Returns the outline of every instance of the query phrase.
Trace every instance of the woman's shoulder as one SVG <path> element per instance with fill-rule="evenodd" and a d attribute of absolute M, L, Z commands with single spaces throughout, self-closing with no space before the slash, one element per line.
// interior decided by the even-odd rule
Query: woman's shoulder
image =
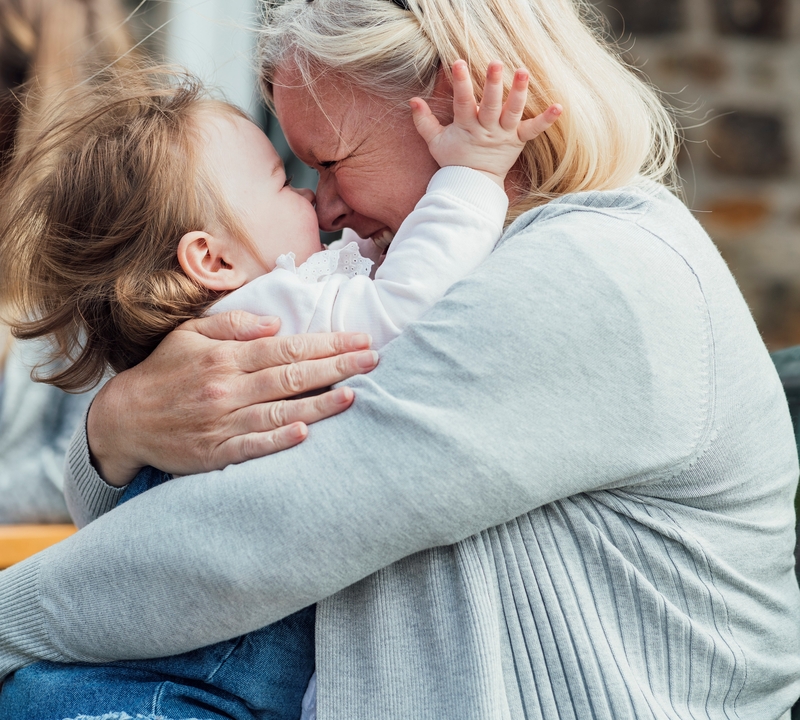
<path fill-rule="evenodd" d="M 544 286 L 548 293 L 537 292 L 567 327 L 577 318 L 589 317 L 594 325 L 604 324 L 612 334 L 625 338 L 623 351 L 642 360 L 655 393 L 671 400 L 658 406 L 663 410 L 668 404 L 681 409 L 670 417 L 677 422 L 674 431 L 691 427 L 693 453 L 687 455 L 686 469 L 713 444 L 724 445 L 728 462 L 755 473 L 754 457 L 763 477 L 770 476 L 784 492 L 787 481 L 796 482 L 796 457 L 785 397 L 761 336 L 736 282 L 711 239 L 686 206 L 664 188 L 651 182 L 628 188 L 564 196 L 523 216 L 510 227 L 495 254 L 511 275 L 517 267 L 527 278 L 527 286 L 519 285 L 520 302 L 531 295 L 530 286 Z M 736 473 L 710 470 L 714 478 L 704 480 L 716 493 L 734 480 L 744 483 Z"/>
<path fill-rule="evenodd" d="M 683 202 L 663 186 L 651 181 L 642 179 L 629 186 L 612 190 L 584 192 L 566 195 L 522 215 L 506 231 L 498 247 L 500 253 L 537 266 L 545 265 L 565 282 L 573 282 L 577 275 L 587 285 L 602 284 L 615 289 L 604 296 L 608 302 L 621 301 L 636 314 L 647 313 L 648 308 L 662 316 L 672 313 L 685 318 L 692 314 L 708 315 L 714 305 L 735 303 L 737 312 L 749 317 L 749 312 L 730 272 L 711 239 Z"/>
<path fill-rule="evenodd" d="M 554 228 L 563 233 L 577 232 L 589 222 L 596 232 L 627 225 L 629 232 L 634 232 L 637 226 L 643 234 L 648 232 L 665 240 L 676 233 L 678 226 L 690 225 L 695 233 L 707 237 L 686 206 L 663 185 L 641 178 L 627 186 L 615 189 L 578 192 L 561 196 L 520 216 L 505 232 L 503 241 L 540 232 L 552 232 Z"/>

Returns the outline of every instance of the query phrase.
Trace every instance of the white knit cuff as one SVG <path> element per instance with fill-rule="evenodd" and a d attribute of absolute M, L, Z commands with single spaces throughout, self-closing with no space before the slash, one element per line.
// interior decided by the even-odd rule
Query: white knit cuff
<path fill-rule="evenodd" d="M 448 166 L 439 170 L 433 177 L 428 185 L 427 192 L 432 193 L 442 192 L 462 202 L 492 218 L 500 218 L 501 226 L 508 210 L 509 200 L 504 190 L 495 182 L 482 173 L 471 168 L 459 166 Z"/>

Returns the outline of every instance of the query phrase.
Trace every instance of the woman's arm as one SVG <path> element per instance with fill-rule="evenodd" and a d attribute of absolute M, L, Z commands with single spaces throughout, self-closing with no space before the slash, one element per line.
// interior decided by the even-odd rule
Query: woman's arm
<path fill-rule="evenodd" d="M 256 629 L 337 591 L 406 555 L 461 539 L 560 498 L 600 488 L 627 486 L 669 476 L 701 452 L 702 429 L 709 418 L 708 329 L 702 294 L 686 262 L 632 223 L 586 211 L 581 221 L 572 213 L 565 233 L 556 222 L 545 222 L 503 244 L 490 259 L 387 348 L 377 371 L 348 381 L 358 397 L 350 411 L 315 425 L 308 442 L 290 450 L 206 475 L 177 479 L 136 498 L 95 521 L 71 539 L 0 575 L 0 672 L 39 658 L 91 661 L 169 655 Z"/>

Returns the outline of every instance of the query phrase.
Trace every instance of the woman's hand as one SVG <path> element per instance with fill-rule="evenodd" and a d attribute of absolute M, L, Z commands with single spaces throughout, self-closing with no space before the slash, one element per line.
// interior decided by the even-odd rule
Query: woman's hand
<path fill-rule="evenodd" d="M 144 362 L 110 380 L 96 397 L 88 415 L 87 428 L 90 450 L 95 468 L 108 483 L 118 487 L 128 484 L 142 467 L 151 465 L 169 473 L 188 474 L 213 470 L 292 447 L 306 439 L 309 424 L 341 412 L 351 405 L 355 396 L 350 388 L 341 388 L 312 397 L 286 400 L 374 369 L 379 357 L 370 349 L 369 335 L 339 333 L 273 337 L 281 325 L 277 318 L 261 318 L 242 312 L 231 312 L 187 322 L 168 335 Z"/>

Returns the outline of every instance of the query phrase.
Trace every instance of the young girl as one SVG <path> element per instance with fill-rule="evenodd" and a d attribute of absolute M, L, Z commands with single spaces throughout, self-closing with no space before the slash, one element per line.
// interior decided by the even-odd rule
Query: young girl
<path fill-rule="evenodd" d="M 375 348 L 385 345 L 486 258 L 501 235 L 508 203 L 503 184 L 524 146 L 553 123 L 561 111 L 555 105 L 537 118 L 521 121 L 528 85 L 527 73 L 517 70 L 508 98 L 503 105 L 503 67 L 497 62 L 490 67 L 481 108 L 477 107 L 465 62 L 453 67 L 454 123 L 443 128 L 422 99 L 410 101 L 416 125 L 440 166 L 425 196 L 387 247 L 387 235 L 321 248 L 311 192 L 291 189 L 277 153 L 260 130 L 231 106 L 204 98 L 196 82 L 154 87 L 142 74 L 114 79 L 80 99 L 80 112 L 46 130 L 36 148 L 18 160 L 8 191 L 9 208 L 0 227 L 0 265 L 11 296 L 26 318 L 13 323 L 18 337 L 52 337 L 57 370 L 42 369 L 43 380 L 73 391 L 96 383 L 109 368 L 119 372 L 144 359 L 166 333 L 189 317 L 235 309 L 281 316 L 283 333 L 345 330 L 371 333 Z M 0 716 L 41 720 L 108 713 L 153 714 L 167 718 L 298 718 L 307 686 L 306 711 L 313 707 L 314 606 L 239 638 L 178 656 L 96 666 L 38 663 L 15 673 L 0 694 Z M 124 501 L 170 478 L 148 468 L 127 488 Z"/>

